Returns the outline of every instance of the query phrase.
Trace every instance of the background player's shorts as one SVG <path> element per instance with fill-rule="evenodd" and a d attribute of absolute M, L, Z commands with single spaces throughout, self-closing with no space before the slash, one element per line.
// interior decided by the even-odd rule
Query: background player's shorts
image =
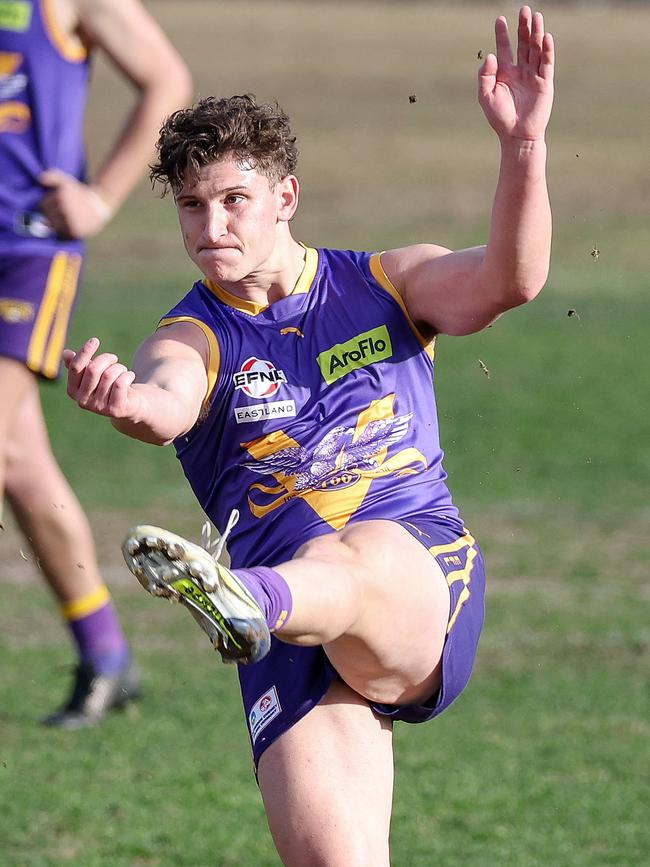
<path fill-rule="evenodd" d="M 78 253 L 71 253 L 60 250 L 42 255 L 3 255 L 0 260 L 0 355 L 22 361 L 35 373 L 49 379 L 55 379 L 60 372 L 61 359 L 76 298 L 83 256 Z"/>
<path fill-rule="evenodd" d="M 423 704 L 398 706 L 370 703 L 377 713 L 410 723 L 424 722 L 440 714 L 461 694 L 471 675 L 484 618 L 485 576 L 482 555 L 475 540 L 459 521 L 431 515 L 420 515 L 397 521 L 430 551 L 444 573 L 450 588 L 450 616 L 442 657 L 441 688 Z M 331 684 L 339 676 L 321 647 L 300 647 L 282 642 L 273 636 L 270 653 L 255 665 L 238 667 L 241 687 L 256 767 L 264 750 L 319 703 Z"/>

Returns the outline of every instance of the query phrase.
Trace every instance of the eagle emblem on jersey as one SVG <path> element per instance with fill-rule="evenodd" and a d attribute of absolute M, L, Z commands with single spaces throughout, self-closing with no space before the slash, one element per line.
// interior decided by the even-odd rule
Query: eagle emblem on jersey
<path fill-rule="evenodd" d="M 391 475 L 400 476 L 414 474 L 426 468 L 426 459 L 419 450 L 411 447 L 403 449 L 388 457 L 388 450 L 402 440 L 409 430 L 412 414 L 394 416 L 395 393 L 373 402 L 360 413 L 354 427 L 339 425 L 331 429 L 313 446 L 305 447 L 280 430 L 243 445 L 254 460 L 243 464 L 250 472 L 273 477 L 278 485 L 267 485 L 256 482 L 249 487 L 248 501 L 252 514 L 260 518 L 294 498 L 301 497 L 325 521 L 336 530 L 344 527 L 363 502 L 373 479 Z"/>

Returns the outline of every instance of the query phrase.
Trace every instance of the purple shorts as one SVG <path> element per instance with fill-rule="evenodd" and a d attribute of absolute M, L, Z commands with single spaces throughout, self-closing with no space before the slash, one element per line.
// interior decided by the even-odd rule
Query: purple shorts
<path fill-rule="evenodd" d="M 81 254 L 60 250 L 42 255 L 3 255 L 0 260 L 0 355 L 12 358 L 25 363 L 33 372 L 48 379 L 56 379 L 59 373 L 62 355 L 77 294 L 82 261 Z"/>
<path fill-rule="evenodd" d="M 484 618 L 485 577 L 483 558 L 476 542 L 459 521 L 438 516 L 419 516 L 397 521 L 430 551 L 446 576 L 450 591 L 450 617 L 442 657 L 442 681 L 439 690 L 422 704 L 398 706 L 369 703 L 377 713 L 410 723 L 424 722 L 440 714 L 461 694 L 471 675 Z M 272 636 L 271 651 L 255 665 L 239 667 L 240 683 L 256 767 L 264 750 L 318 704 L 338 675 L 321 646 L 313 647 L 300 647 L 282 642 Z"/>

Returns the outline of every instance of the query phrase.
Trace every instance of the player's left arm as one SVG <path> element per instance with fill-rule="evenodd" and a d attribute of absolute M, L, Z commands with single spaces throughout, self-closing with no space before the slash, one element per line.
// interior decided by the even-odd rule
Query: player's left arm
<path fill-rule="evenodd" d="M 434 245 L 420 245 L 388 251 L 382 255 L 382 264 L 386 273 L 403 297 L 411 318 L 426 330 L 459 335 L 479 331 L 507 310 L 533 299 L 542 288 L 548 276 L 551 242 L 551 214 L 546 181 L 546 154 L 545 133 L 550 115 L 553 96 L 554 48 L 552 36 L 544 31 L 543 17 L 526 6 L 519 13 L 517 58 L 513 61 L 506 19 L 501 17 L 495 23 L 496 53 L 487 56 L 479 72 L 479 101 L 488 121 L 498 136 L 501 148 L 500 172 L 493 205 L 488 245 L 454 252 Z"/>
<path fill-rule="evenodd" d="M 113 143 L 90 184 L 85 184 L 53 167 L 42 174 L 39 180 L 48 191 L 41 203 L 41 209 L 59 235 L 70 237 L 86 237 L 96 234 L 119 208 L 142 175 L 153 155 L 155 142 L 161 125 L 166 116 L 187 103 L 191 97 L 192 81 L 187 67 L 157 23 L 138 0 L 71 0 L 76 18 L 76 29 L 91 50 L 96 47 L 103 51 L 135 89 L 137 94 L 133 109 L 117 131 Z"/>

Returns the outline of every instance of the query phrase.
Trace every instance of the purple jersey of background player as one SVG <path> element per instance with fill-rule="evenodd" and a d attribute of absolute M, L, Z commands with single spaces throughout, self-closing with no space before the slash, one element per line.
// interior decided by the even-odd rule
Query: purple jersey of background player
<path fill-rule="evenodd" d="M 53 249 L 82 250 L 83 243 L 77 240 L 64 240 L 55 236 L 39 216 L 38 208 L 45 191 L 37 179 L 45 170 L 57 168 L 83 181 L 85 173 L 85 160 L 83 128 L 89 73 L 88 54 L 81 49 L 75 50 L 61 36 L 47 0 L 26 1 L 3 5 L 0 11 L 0 178 L 0 251 L 27 254 L 48 252 Z"/>
<path fill-rule="evenodd" d="M 264 308 L 235 297 L 208 281 L 197 282 L 185 298 L 161 321 L 161 325 L 188 319 L 201 327 L 210 342 L 210 394 L 204 415 L 189 433 L 175 441 L 178 458 L 201 506 L 222 531 L 233 506 L 240 510 L 240 519 L 228 542 L 233 566 L 273 564 L 290 557 L 309 538 L 341 528 L 354 521 L 434 514 L 462 527 L 445 482 L 433 385 L 433 343 L 427 343 L 409 319 L 402 301 L 383 271 L 378 254 L 307 248 L 305 268 L 293 294 Z"/>

